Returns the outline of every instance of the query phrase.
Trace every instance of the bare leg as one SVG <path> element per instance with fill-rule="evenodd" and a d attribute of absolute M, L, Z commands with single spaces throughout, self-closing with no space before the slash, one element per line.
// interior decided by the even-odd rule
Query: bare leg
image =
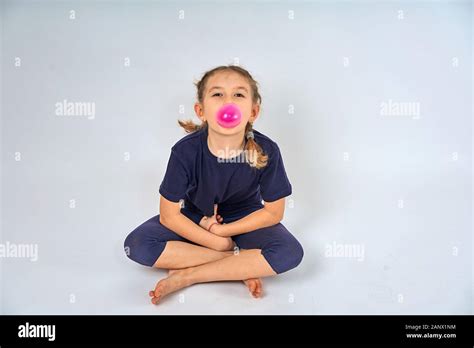
<path fill-rule="evenodd" d="M 261 249 L 251 249 L 249 250 L 242 250 L 236 255 L 233 254 L 229 257 L 197 266 L 178 271 L 173 273 L 167 278 L 160 280 L 156 286 L 154 291 L 149 291 L 152 298 L 152 303 L 156 304 L 166 295 L 185 287 L 198 283 L 217 281 L 240 280 L 277 275 L 261 253 Z"/>
<path fill-rule="evenodd" d="M 213 261 L 219 260 L 228 256 L 233 255 L 233 251 L 220 252 L 202 246 L 180 241 L 168 241 L 162 253 L 153 266 L 157 268 L 170 269 L 181 269 L 201 265 Z"/>
<path fill-rule="evenodd" d="M 179 241 L 168 241 L 163 252 L 153 266 L 157 268 L 169 269 L 169 275 L 173 274 L 181 269 L 201 265 L 210 262 L 220 260 L 226 257 L 234 255 L 233 251 L 220 252 L 201 246 Z M 252 296 L 256 297 L 256 298 L 261 296 L 263 291 L 263 285 L 261 279 L 252 278 L 242 280 L 249 290 Z"/>

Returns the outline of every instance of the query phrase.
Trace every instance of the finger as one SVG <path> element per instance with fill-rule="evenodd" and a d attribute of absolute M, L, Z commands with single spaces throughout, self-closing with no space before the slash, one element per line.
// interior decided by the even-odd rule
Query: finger
<path fill-rule="evenodd" d="M 218 214 L 217 213 L 218 205 L 216 204 L 214 204 L 214 215 Z"/>
<path fill-rule="evenodd" d="M 154 291 L 153 290 L 149 292 L 149 296 L 152 297 L 154 297 Z"/>

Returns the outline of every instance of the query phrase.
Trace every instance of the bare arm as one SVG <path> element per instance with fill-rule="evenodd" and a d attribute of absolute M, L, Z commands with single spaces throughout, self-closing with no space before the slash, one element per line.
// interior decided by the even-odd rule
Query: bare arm
<path fill-rule="evenodd" d="M 213 234 L 196 224 L 186 216 L 181 213 L 181 206 L 179 202 L 172 202 L 161 196 L 160 199 L 160 223 L 177 234 L 186 239 L 203 246 L 220 251 L 232 250 L 233 246 L 233 241 L 229 238 L 223 237 Z"/>
<path fill-rule="evenodd" d="M 211 232 L 219 236 L 228 237 L 253 231 L 262 228 L 271 226 L 277 224 L 283 219 L 285 207 L 285 199 L 284 197 L 280 199 L 272 202 L 265 202 L 264 207 L 234 222 L 221 225 L 216 224 L 211 227 Z"/>

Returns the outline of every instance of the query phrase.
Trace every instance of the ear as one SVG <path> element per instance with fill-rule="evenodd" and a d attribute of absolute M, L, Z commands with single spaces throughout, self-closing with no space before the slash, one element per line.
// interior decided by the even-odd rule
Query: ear
<path fill-rule="evenodd" d="M 202 115 L 204 114 L 203 110 L 203 106 L 198 102 L 197 101 L 194 105 L 194 109 L 197 116 L 202 122 L 206 121 L 204 116 Z"/>
<path fill-rule="evenodd" d="M 254 104 L 252 108 L 251 115 L 249 119 L 249 120 L 252 124 L 258 118 L 260 110 L 260 105 L 258 104 Z"/>

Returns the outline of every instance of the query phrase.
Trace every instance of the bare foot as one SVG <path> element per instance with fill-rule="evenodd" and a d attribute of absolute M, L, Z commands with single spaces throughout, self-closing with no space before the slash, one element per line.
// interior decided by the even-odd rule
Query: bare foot
<path fill-rule="evenodd" d="M 252 279 L 243 280 L 243 281 L 248 288 L 251 294 L 254 298 L 258 298 L 262 297 L 263 291 L 263 286 L 262 282 L 260 278 L 250 278 Z"/>
<path fill-rule="evenodd" d="M 184 276 L 184 272 L 180 270 L 173 270 L 172 274 L 165 278 L 160 280 L 157 284 L 154 290 L 150 291 L 149 295 L 151 298 L 151 302 L 156 305 L 167 295 L 178 290 L 191 285 Z"/>
<path fill-rule="evenodd" d="M 252 279 L 243 280 L 244 284 L 246 285 L 249 290 L 249 291 L 254 298 L 258 298 L 262 297 L 263 293 L 263 283 L 260 278 L 250 278 Z M 179 269 L 169 269 L 168 272 L 168 278 L 165 279 L 167 279 L 173 274 L 180 271 Z M 156 288 L 155 291 L 150 291 L 149 295 L 153 298 L 152 299 L 153 304 L 154 303 L 158 302 L 160 298 L 157 298 L 156 301 L 154 302 L 153 301 L 153 299 L 157 297 L 153 295 L 155 294 Z M 158 289 L 158 286 L 160 282 L 156 285 Z M 165 295 L 161 296 L 162 297 Z"/>

